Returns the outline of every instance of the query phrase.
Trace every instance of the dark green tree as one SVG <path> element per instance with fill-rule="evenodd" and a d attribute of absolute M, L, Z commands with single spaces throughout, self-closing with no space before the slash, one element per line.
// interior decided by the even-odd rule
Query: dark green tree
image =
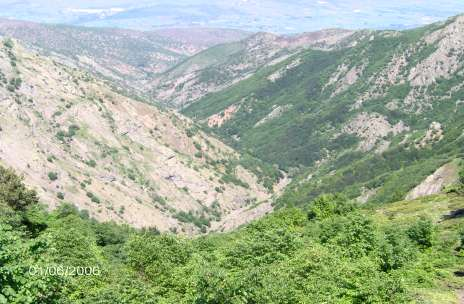
<path fill-rule="evenodd" d="M 420 246 L 426 248 L 431 247 L 433 243 L 434 228 L 432 220 L 430 218 L 422 217 L 416 221 L 413 225 L 408 228 L 407 233 L 410 239 L 417 243 Z"/>
<path fill-rule="evenodd" d="M 308 219 L 313 220 L 322 220 L 331 217 L 335 215 L 343 215 L 348 213 L 354 210 L 355 206 L 347 200 L 347 198 L 341 195 L 337 194 L 324 194 L 315 199 L 310 205 L 308 213 Z"/>
<path fill-rule="evenodd" d="M 0 166 L 0 205 L 6 205 L 10 207 L 16 211 L 25 211 L 29 206 L 34 205 L 38 203 L 38 198 L 36 192 L 32 190 L 28 190 L 25 186 L 23 182 L 23 178 L 16 175 L 12 169 L 7 169 Z"/>

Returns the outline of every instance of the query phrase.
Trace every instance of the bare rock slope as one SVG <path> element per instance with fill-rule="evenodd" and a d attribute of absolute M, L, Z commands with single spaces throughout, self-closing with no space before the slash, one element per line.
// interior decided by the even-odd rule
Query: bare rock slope
<path fill-rule="evenodd" d="M 81 210 L 85 209 L 98 220 L 124 222 L 137 227 L 156 227 L 163 231 L 169 230 L 188 233 L 208 230 L 212 223 L 221 221 L 229 213 L 255 203 L 267 201 L 271 195 L 257 181 L 256 175 L 232 163 L 240 156 L 230 148 L 217 140 L 202 133 L 187 119 L 172 112 L 165 112 L 117 93 L 102 82 L 77 69 L 64 66 L 25 48 L 14 40 L 0 40 L 0 164 L 12 167 L 25 176 L 26 182 L 37 190 L 43 201 L 53 208 L 64 201 L 73 203 Z M 240 179 L 235 174 L 243 177 L 246 182 L 229 182 Z"/>
<path fill-rule="evenodd" d="M 458 178 L 458 171 L 457 164 L 454 162 L 445 165 L 441 167 L 435 172 L 429 176 L 422 182 L 408 193 L 406 197 L 407 200 L 413 200 L 422 197 L 426 196 L 440 193 L 443 189 L 445 187 L 457 182 Z"/>

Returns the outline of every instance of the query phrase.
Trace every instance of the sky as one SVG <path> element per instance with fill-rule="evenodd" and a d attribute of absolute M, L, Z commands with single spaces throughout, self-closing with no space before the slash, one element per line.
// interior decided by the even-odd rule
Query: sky
<path fill-rule="evenodd" d="M 98 26 L 128 28 L 147 30 L 166 27 L 189 27 L 193 26 L 231 28 L 253 31 L 265 31 L 279 33 L 294 33 L 312 31 L 327 28 L 337 28 L 358 29 L 362 28 L 379 29 L 400 29 L 414 27 L 442 20 L 454 15 L 464 13 L 464 0 L 431 1 L 415 0 L 378 0 L 374 1 L 344 0 L 288 0 L 284 1 L 268 0 L 142 0 L 0 0 L 0 17 L 50 23 L 59 23 L 88 26 Z"/>

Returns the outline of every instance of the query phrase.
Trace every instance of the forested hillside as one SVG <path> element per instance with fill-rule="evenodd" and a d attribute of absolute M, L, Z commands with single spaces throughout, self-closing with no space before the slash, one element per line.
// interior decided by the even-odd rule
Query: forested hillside
<path fill-rule="evenodd" d="M 280 167 L 296 179 L 286 194 L 292 199 L 284 199 L 301 205 L 325 192 L 343 192 L 352 198 L 365 196 L 370 202 L 393 202 L 404 198 L 410 190 L 443 165 L 452 161 L 463 154 L 464 90 L 463 86 L 464 50 L 464 17 L 458 16 L 445 22 L 407 31 L 363 31 L 353 35 L 351 44 L 332 50 L 303 50 L 281 62 L 261 67 L 255 74 L 219 92 L 209 94 L 186 108 L 183 113 L 203 124 L 206 130 L 218 135 L 237 149 Z"/>
<path fill-rule="evenodd" d="M 110 223 L 99 223 L 69 204 L 64 204 L 52 213 L 47 213 L 39 204 L 35 193 L 25 188 L 14 172 L 0 167 L 0 303 L 299 303 L 462 303 L 464 292 L 464 209 L 463 184 L 456 185 L 452 193 L 411 201 L 399 202 L 375 209 L 361 208 L 341 196 L 325 195 L 315 200 L 308 209 L 284 209 L 232 233 L 187 239 L 170 234 L 160 234 L 155 230 L 139 230 Z M 464 170 L 460 178 L 464 183 Z"/>

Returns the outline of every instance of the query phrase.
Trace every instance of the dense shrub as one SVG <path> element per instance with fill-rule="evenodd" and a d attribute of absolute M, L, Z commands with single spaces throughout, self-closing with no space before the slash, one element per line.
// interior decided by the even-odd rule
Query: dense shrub
<path fill-rule="evenodd" d="M 432 246 L 434 230 L 433 224 L 432 220 L 428 218 L 422 217 L 415 222 L 407 231 L 408 236 L 415 242 L 419 245 L 425 248 Z"/>
<path fill-rule="evenodd" d="M 0 303 L 258 303 L 409 303 L 424 297 L 416 294 L 424 289 L 429 294 L 442 289 L 444 277 L 442 269 L 457 269 L 460 264 L 458 255 L 450 255 L 456 242 L 433 242 L 433 224 L 428 218 L 421 218 L 411 225 L 409 218 L 399 221 L 369 210 L 354 207 L 342 196 L 326 195 L 315 200 L 308 212 L 295 208 L 288 208 L 277 211 L 232 233 L 214 234 L 189 239 L 171 234 L 162 233 L 154 227 L 140 230 L 112 223 L 99 223 L 89 217 L 88 212 L 80 211 L 73 205 L 64 203 L 51 213 L 28 207 L 38 206 L 36 197 L 23 186 L 20 179 L 10 170 L 0 169 L 0 201 L 6 209 L 16 205 L 16 199 L 32 196 L 33 200 L 15 212 L 29 221 L 21 221 L 14 227 L 6 223 L 11 215 L 0 214 Z M 95 266 L 101 271 L 100 275 L 84 276 L 32 275 L 27 271 L 33 267 L 45 268 L 51 266 Z M 194 221 L 194 216 L 186 213 L 185 218 Z M 37 227 L 40 223 L 44 224 L 32 233 L 30 227 Z M 459 236 L 464 243 L 464 232 Z"/>
<path fill-rule="evenodd" d="M 55 172 L 49 172 L 48 175 L 49 180 L 52 181 L 56 181 L 58 178 L 58 174 Z"/>
<path fill-rule="evenodd" d="M 323 195 L 311 202 L 309 207 L 308 218 L 311 220 L 321 220 L 337 215 L 343 215 L 354 210 L 355 208 L 354 204 L 348 202 L 347 198 L 341 195 L 335 195 L 332 194 L 328 195 Z"/>
<path fill-rule="evenodd" d="M 379 254 L 381 269 L 384 271 L 389 271 L 393 270 L 398 269 L 404 266 L 410 261 L 414 259 L 415 252 L 410 243 L 405 232 L 400 229 L 394 228 L 389 228 L 385 231 L 379 246 Z"/>
<path fill-rule="evenodd" d="M 20 211 L 24 211 L 27 207 L 38 203 L 38 198 L 36 192 L 31 190 L 28 190 L 23 183 L 23 179 L 15 174 L 13 170 L 4 168 L 0 166 L 0 205 L 5 204 L 14 209 Z"/>

